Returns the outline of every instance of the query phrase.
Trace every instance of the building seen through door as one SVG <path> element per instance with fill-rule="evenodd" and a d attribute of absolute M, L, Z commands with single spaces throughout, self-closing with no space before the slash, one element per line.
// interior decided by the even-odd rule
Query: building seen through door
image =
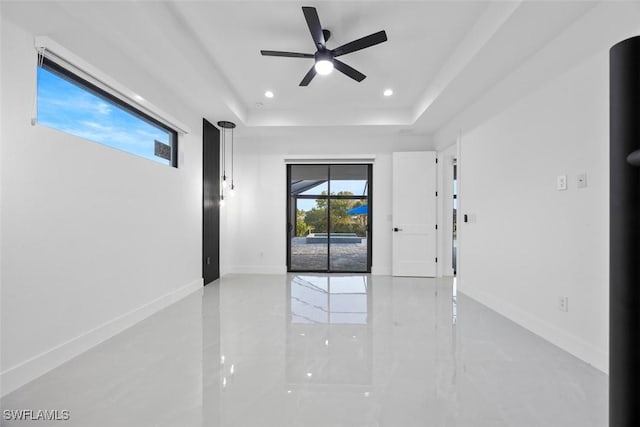
<path fill-rule="evenodd" d="M 287 251 L 288 271 L 327 272 L 370 272 L 371 268 L 371 182 L 372 164 L 334 164 L 312 165 L 303 165 L 288 165 L 287 174 L 288 199 L 287 214 Z"/>

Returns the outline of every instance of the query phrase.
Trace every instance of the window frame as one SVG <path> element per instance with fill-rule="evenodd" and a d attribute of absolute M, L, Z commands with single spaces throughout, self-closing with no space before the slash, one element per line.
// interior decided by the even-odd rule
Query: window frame
<path fill-rule="evenodd" d="M 179 132 L 175 129 L 165 124 L 126 101 L 118 97 L 81 76 L 46 56 L 44 56 L 38 67 L 50 72 L 66 80 L 84 90 L 122 109 L 140 119 L 169 133 L 171 141 L 170 145 L 171 149 L 171 157 L 169 165 L 174 168 L 178 168 L 178 146 L 179 140 L 178 136 Z M 111 146 L 98 141 L 88 140 L 104 146 L 123 151 L 138 157 L 150 160 L 148 157 L 141 156 L 130 151 Z M 55 128 L 56 129 L 66 133 L 68 132 Z M 35 90 L 38 94 L 38 88 Z"/>

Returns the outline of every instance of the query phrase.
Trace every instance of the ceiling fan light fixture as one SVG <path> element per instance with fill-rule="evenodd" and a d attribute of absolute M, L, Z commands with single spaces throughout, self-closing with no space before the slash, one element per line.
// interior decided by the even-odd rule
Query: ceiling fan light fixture
<path fill-rule="evenodd" d="M 321 59 L 323 60 L 318 60 L 315 64 L 315 69 L 318 74 L 322 75 L 326 75 L 330 74 L 333 70 L 334 69 L 334 65 L 332 61 L 325 59 Z"/>
<path fill-rule="evenodd" d="M 326 75 L 331 73 L 334 68 L 355 81 L 360 82 L 364 80 L 366 76 L 354 68 L 335 58 L 361 50 L 387 41 L 386 31 L 382 30 L 377 32 L 350 42 L 330 50 L 326 48 L 326 41 L 331 37 L 331 31 L 322 28 L 316 8 L 303 6 L 302 10 L 309 30 L 316 49 L 315 54 L 282 51 L 264 50 L 260 51 L 263 56 L 270 56 L 294 58 L 315 58 L 314 65 L 307 73 L 299 84 L 299 86 L 308 86 L 316 74 Z"/>

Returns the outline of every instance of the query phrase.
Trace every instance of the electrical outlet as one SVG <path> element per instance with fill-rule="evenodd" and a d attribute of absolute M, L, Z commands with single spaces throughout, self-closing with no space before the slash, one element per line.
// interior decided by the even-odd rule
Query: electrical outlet
<path fill-rule="evenodd" d="M 586 188 L 587 186 L 587 178 L 586 174 L 579 174 L 577 177 L 577 188 Z"/>
<path fill-rule="evenodd" d="M 558 306 L 559 310 L 564 312 L 568 312 L 568 298 L 567 296 L 563 296 L 558 298 Z"/>

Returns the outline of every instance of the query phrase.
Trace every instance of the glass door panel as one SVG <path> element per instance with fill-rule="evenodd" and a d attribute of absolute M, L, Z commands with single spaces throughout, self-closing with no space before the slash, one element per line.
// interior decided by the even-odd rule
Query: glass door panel
<path fill-rule="evenodd" d="M 329 165 L 290 165 L 288 173 L 289 216 L 288 221 L 288 270 L 293 271 L 328 271 L 328 244 L 326 236 L 328 232 L 328 218 L 327 203 L 329 172 Z"/>
<path fill-rule="evenodd" d="M 368 249 L 367 234 L 368 206 L 367 199 L 340 198 L 330 200 L 330 259 L 329 266 L 331 271 L 352 272 L 366 272 L 368 268 Z"/>
<path fill-rule="evenodd" d="M 369 165 L 331 165 L 330 172 L 330 194 L 333 196 L 353 196 L 364 197 L 368 196 L 368 173 Z"/>
<path fill-rule="evenodd" d="M 328 232 L 327 219 L 327 199 L 297 199 L 296 204 L 296 216 L 294 228 L 291 239 L 290 254 L 290 269 L 296 271 L 327 271 L 328 267 L 328 240 L 327 236 Z"/>
<path fill-rule="evenodd" d="M 290 189 L 292 197 L 303 196 L 326 196 L 328 193 L 329 165 L 290 165 Z"/>

